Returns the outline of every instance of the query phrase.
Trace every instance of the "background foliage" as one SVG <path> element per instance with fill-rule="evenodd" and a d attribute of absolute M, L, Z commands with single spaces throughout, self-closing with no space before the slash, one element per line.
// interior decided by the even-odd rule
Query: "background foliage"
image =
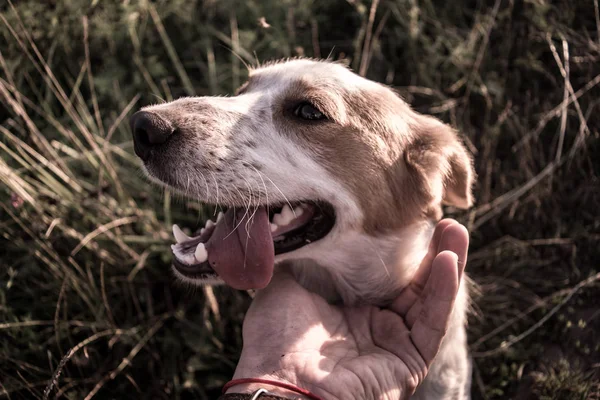
<path fill-rule="evenodd" d="M 0 398 L 126 398 L 215 399 L 221 385 L 231 377 L 240 347 L 240 326 L 250 295 L 224 288 L 191 291 L 174 285 L 168 271 L 171 222 L 195 228 L 204 211 L 201 205 L 156 189 L 145 181 L 133 152 L 126 117 L 142 105 L 183 96 L 231 93 L 247 76 L 246 64 L 289 56 L 310 56 L 344 60 L 368 77 L 394 86 L 418 111 L 434 114 L 462 131 L 475 157 L 478 176 L 476 208 L 455 217 L 467 224 L 473 235 L 468 271 L 481 288 L 469 326 L 474 362 L 473 397 L 477 399 L 527 398 L 600 399 L 598 281 L 600 225 L 600 158 L 598 106 L 600 99 L 600 21 L 597 0 L 456 0 L 386 0 L 370 2 L 359 0 L 172 0 L 168 1 L 16 0 L 0 4 L 0 263 Z"/>

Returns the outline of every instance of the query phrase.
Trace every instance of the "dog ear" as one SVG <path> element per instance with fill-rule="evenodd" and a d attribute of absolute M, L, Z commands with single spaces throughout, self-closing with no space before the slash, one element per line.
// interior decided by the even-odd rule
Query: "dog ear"
<path fill-rule="evenodd" d="M 404 158 L 407 165 L 413 172 L 419 175 L 420 179 L 429 193 L 432 202 L 436 204 L 444 204 L 463 209 L 469 208 L 473 204 L 472 187 L 475 176 L 471 157 L 455 131 L 447 125 L 431 117 L 425 117 L 416 127 L 413 138 L 406 148 Z"/>

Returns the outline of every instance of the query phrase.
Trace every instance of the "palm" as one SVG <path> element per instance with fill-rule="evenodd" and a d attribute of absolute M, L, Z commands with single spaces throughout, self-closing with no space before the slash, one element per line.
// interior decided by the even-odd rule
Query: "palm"
<path fill-rule="evenodd" d="M 379 393 L 385 393 L 391 398 L 399 398 L 399 387 L 416 386 L 417 371 L 424 367 L 426 363 L 414 364 L 414 360 L 420 358 L 417 351 L 410 343 L 407 327 L 400 318 L 388 311 L 382 311 L 374 307 L 364 307 L 346 310 L 324 304 L 322 298 L 315 298 L 313 302 L 314 309 L 319 310 L 319 320 L 323 322 L 319 328 L 313 328 L 313 339 L 322 345 L 309 353 L 300 351 L 291 356 L 288 365 L 283 365 L 283 370 L 298 364 L 303 366 L 303 375 L 296 371 L 296 376 L 305 376 L 303 384 L 307 382 L 319 382 L 312 387 L 313 391 L 325 391 L 338 398 L 380 398 Z M 392 329 L 396 338 L 403 338 L 407 342 L 402 347 L 409 350 L 400 358 L 386 348 L 386 343 L 381 343 L 382 331 Z M 393 315 L 380 315 L 384 312 Z M 374 319 L 379 321 L 373 326 Z"/>
<path fill-rule="evenodd" d="M 458 285 L 456 262 L 449 253 L 437 254 L 442 250 L 454 250 L 460 260 L 465 260 L 468 240 L 463 227 L 459 239 L 446 244 L 442 232 L 451 225 L 447 222 L 438 226 L 429 252 L 413 281 L 390 306 L 390 310 L 369 306 L 354 308 L 330 305 L 321 297 L 305 290 L 288 275 L 278 274 L 268 288 L 258 293 L 244 320 L 244 347 L 234 378 L 258 376 L 289 381 L 328 398 L 396 398 L 407 397 L 423 379 L 439 347 L 453 303 Z"/>

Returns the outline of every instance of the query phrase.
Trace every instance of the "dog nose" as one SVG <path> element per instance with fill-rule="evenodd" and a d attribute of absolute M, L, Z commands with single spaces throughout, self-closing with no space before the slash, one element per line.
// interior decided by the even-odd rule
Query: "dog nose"
<path fill-rule="evenodd" d="M 165 143 L 169 137 L 173 134 L 175 130 L 169 121 L 162 118 L 158 115 L 154 113 L 143 111 L 137 111 L 130 119 L 130 126 L 132 131 L 134 143 L 134 151 L 142 160 L 146 161 L 150 156 L 151 150 Z"/>

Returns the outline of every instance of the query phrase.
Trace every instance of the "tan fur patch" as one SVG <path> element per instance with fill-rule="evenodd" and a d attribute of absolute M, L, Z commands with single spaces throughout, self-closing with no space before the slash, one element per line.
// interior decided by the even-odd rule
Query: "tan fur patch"
<path fill-rule="evenodd" d="M 273 112 L 273 120 L 280 133 L 287 135 L 314 154 L 316 160 L 349 188 L 360 204 L 365 217 L 361 227 L 366 233 L 376 236 L 401 228 L 424 218 L 437 220 L 442 217 L 441 200 L 461 208 L 471 204 L 472 169 L 468 155 L 451 128 L 434 119 L 417 114 L 389 90 L 378 86 L 375 90 L 366 92 L 360 91 L 351 92 L 336 88 L 330 88 L 326 91 L 312 87 L 307 82 L 299 81 L 290 85 L 284 95 L 274 103 L 279 104 Z M 302 101 L 309 101 L 331 118 L 325 121 L 304 121 L 294 116 L 291 110 Z M 396 124 L 392 123 L 392 117 L 396 117 Z"/>
<path fill-rule="evenodd" d="M 453 129 L 434 118 L 427 116 L 420 116 L 419 122 L 415 127 L 415 139 L 406 150 L 406 161 L 415 168 L 429 184 L 432 200 L 464 209 L 468 208 L 473 204 L 472 191 L 472 186 L 475 176 L 471 157 Z"/>

